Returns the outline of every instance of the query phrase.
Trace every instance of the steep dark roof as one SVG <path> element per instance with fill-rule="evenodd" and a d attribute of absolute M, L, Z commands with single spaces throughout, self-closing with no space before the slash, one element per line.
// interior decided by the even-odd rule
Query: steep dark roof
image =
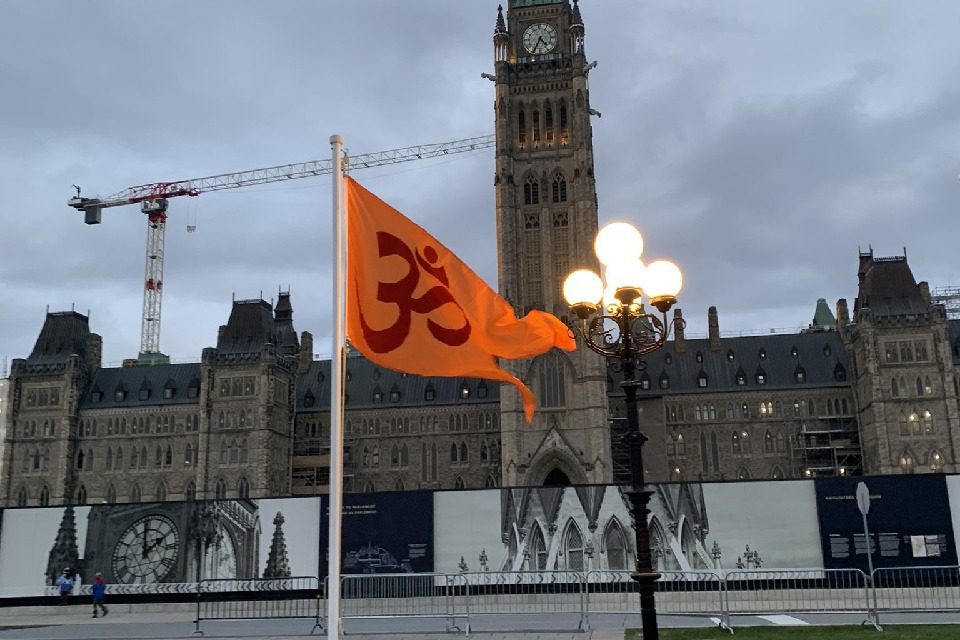
<path fill-rule="evenodd" d="M 74 354 L 84 356 L 86 349 L 86 340 L 90 333 L 88 317 L 73 311 L 48 313 L 33 350 L 27 360 L 27 364 L 48 364 L 64 362 L 68 357 Z"/>
<path fill-rule="evenodd" d="M 685 353 L 677 354 L 673 340 L 648 356 L 646 371 L 637 373 L 638 380 L 645 374 L 650 378 L 649 390 L 638 389 L 638 396 L 648 396 L 727 392 L 800 390 L 812 387 L 849 387 L 851 374 L 847 356 L 838 331 L 722 338 L 720 351 L 711 351 L 708 339 L 685 340 Z M 608 392 L 614 396 L 622 396 L 621 374 L 610 374 Z M 662 377 L 669 378 L 669 388 L 661 389 L 659 382 Z M 700 387 L 698 379 L 702 375 L 706 375 L 707 387 Z M 804 382 L 797 382 L 797 370 L 802 371 Z M 763 384 L 758 383 L 758 374 L 763 376 Z M 699 352 L 703 362 L 696 361 Z M 738 373 L 741 377 L 743 384 L 738 383 Z"/>
<path fill-rule="evenodd" d="M 297 353 L 299 349 L 298 337 L 293 325 L 293 311 L 289 292 L 280 292 L 274 313 L 275 329 L 277 337 L 277 345 L 281 351 L 289 355 Z"/>
<path fill-rule="evenodd" d="M 261 299 L 234 301 L 229 319 L 224 331 L 218 338 L 217 349 L 222 353 L 248 353 L 260 351 L 263 345 L 267 343 L 275 343 L 276 339 L 272 305 Z"/>
<path fill-rule="evenodd" d="M 817 329 L 836 330 L 836 320 L 827 303 L 824 298 L 818 299 L 812 324 L 811 326 Z"/>
<path fill-rule="evenodd" d="M 869 309 L 873 316 L 921 315 L 928 313 L 928 306 L 921 297 L 919 287 L 909 267 L 905 256 L 875 258 L 871 252 L 860 255 L 860 262 L 858 271 L 859 287 L 858 295 L 854 307 L 854 314 L 862 309 Z"/>
<path fill-rule="evenodd" d="M 198 389 L 200 384 L 200 365 L 196 363 L 185 363 L 98 369 L 80 399 L 80 409 L 106 409 L 122 407 L 161 406 L 191 404 L 199 404 L 199 397 L 189 397 L 188 389 L 192 386 Z M 117 390 L 125 390 L 124 399 L 117 400 Z M 164 391 L 168 388 L 172 390 L 172 398 L 165 398 Z M 141 400 L 141 390 L 146 391 L 147 398 Z M 101 394 L 98 401 L 95 394 Z"/>
<path fill-rule="evenodd" d="M 346 409 L 387 409 L 391 407 L 421 407 L 459 405 L 499 404 L 499 382 L 469 378 L 423 377 L 401 373 L 380 367 L 360 356 L 347 358 L 345 390 L 347 396 Z M 296 413 L 330 412 L 330 360 L 313 361 L 307 373 L 298 377 L 296 388 Z M 465 384 L 469 392 L 468 397 L 461 396 Z M 392 391 L 400 395 L 395 401 L 391 401 Z M 313 398 L 312 407 L 304 400 L 309 396 Z M 427 400 L 428 390 L 432 391 L 433 400 Z M 379 401 L 375 400 L 375 393 L 380 390 Z"/>

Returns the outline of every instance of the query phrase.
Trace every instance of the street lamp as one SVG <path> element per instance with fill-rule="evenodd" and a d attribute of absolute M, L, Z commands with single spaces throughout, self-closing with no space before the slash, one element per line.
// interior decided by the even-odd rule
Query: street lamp
<path fill-rule="evenodd" d="M 636 372 L 645 368 L 644 356 L 663 346 L 674 323 L 667 320 L 667 312 L 676 302 L 676 297 L 682 286 L 682 274 L 675 264 L 665 261 L 655 261 L 645 266 L 641 259 L 644 241 L 638 230 L 629 223 L 610 223 L 600 230 L 595 241 L 595 251 L 604 268 L 606 283 L 593 271 L 584 269 L 571 272 L 564 284 L 564 295 L 578 321 L 571 324 L 588 348 L 608 359 L 608 366 L 623 373 L 622 387 L 625 393 L 627 429 L 624 439 L 629 448 L 631 482 L 626 494 L 630 502 L 635 531 L 637 558 L 632 578 L 639 584 L 643 640 L 657 640 L 659 636 L 656 619 L 655 584 L 660 575 L 653 569 L 647 520 L 650 491 L 645 488 L 642 448 L 647 439 L 641 432 L 636 401 Z M 643 295 L 660 314 L 648 313 L 643 306 Z"/>

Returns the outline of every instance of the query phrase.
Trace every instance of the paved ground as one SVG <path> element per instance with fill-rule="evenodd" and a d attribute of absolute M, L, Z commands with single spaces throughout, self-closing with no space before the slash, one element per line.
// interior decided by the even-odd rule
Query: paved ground
<path fill-rule="evenodd" d="M 169 605 L 113 605 L 107 618 L 93 619 L 87 606 L 0 608 L 0 639 L 37 640 L 74 640 L 78 638 L 105 640 L 158 640 L 190 638 L 196 629 L 193 606 Z M 527 615 L 475 616 L 471 619 L 471 636 L 483 640 L 622 640 L 624 628 L 640 628 L 639 616 L 634 615 L 594 615 L 590 617 L 590 630 L 578 630 L 579 614 L 534 614 Z M 303 640 L 314 631 L 313 638 L 327 638 L 326 629 L 314 629 L 313 620 L 284 619 L 240 621 L 204 621 L 201 625 L 204 637 L 222 640 Z M 391 637 L 406 640 L 453 640 L 464 635 L 463 630 L 446 631 L 445 620 L 388 619 L 384 620 L 346 620 L 344 626 L 347 640 L 386 640 Z M 830 624 L 859 625 L 863 620 L 861 615 L 841 614 L 764 615 L 733 617 L 732 626 Z M 915 613 L 911 614 L 886 614 L 880 619 L 884 624 L 905 623 L 959 623 L 958 613 L 944 614 Z M 714 627 L 719 621 L 714 618 L 669 615 L 659 617 L 660 627 Z"/>

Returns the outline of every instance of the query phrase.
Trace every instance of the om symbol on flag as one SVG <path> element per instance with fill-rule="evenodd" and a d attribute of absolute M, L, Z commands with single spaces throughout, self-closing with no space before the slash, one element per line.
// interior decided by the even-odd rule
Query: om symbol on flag
<path fill-rule="evenodd" d="M 434 265 L 438 258 L 437 250 L 430 246 L 425 247 L 422 254 L 412 249 L 398 237 L 383 231 L 377 231 L 379 257 L 398 256 L 409 265 L 408 273 L 398 281 L 390 283 L 378 282 L 376 299 L 380 302 L 397 305 L 399 312 L 398 320 L 390 327 L 380 330 L 372 329 L 366 321 L 361 307 L 359 315 L 364 339 L 375 353 L 384 354 L 399 348 L 407 339 L 411 330 L 412 314 L 426 315 L 447 304 L 453 304 L 465 318 L 463 326 L 455 329 L 447 328 L 428 318 L 426 324 L 432 337 L 445 345 L 456 347 L 466 343 L 471 334 L 471 325 L 463 310 L 448 289 L 449 283 L 445 269 Z M 418 297 L 413 297 L 421 279 L 421 272 L 433 277 L 444 286 L 434 286 Z"/>

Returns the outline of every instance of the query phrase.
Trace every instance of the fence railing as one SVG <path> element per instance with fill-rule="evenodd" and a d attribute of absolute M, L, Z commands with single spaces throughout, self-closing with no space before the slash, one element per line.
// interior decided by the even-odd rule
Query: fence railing
<path fill-rule="evenodd" d="M 248 579 L 226 579 L 204 580 L 197 583 L 197 603 L 194 635 L 202 635 L 201 622 L 205 620 L 270 619 L 291 619 L 295 618 L 312 619 L 314 623 L 310 633 L 323 628 L 322 619 L 325 594 L 317 577 L 300 577 Z"/>
<path fill-rule="evenodd" d="M 561 628 L 590 629 L 590 615 L 639 613 L 639 588 L 630 571 L 523 571 L 410 574 L 373 574 L 341 576 L 340 616 L 345 620 L 380 619 L 443 619 L 447 630 L 470 633 L 473 621 L 478 617 L 531 614 L 547 616 Z M 880 628 L 880 613 L 960 611 L 960 566 L 949 566 L 876 569 L 871 576 L 857 569 L 833 569 L 665 571 L 656 583 L 656 608 L 661 615 L 707 616 L 732 632 L 732 616 L 810 613 L 842 613 L 863 615 L 863 621 Z M 326 582 L 311 576 L 279 579 L 207 580 L 195 584 L 197 602 L 195 634 L 201 634 L 202 620 L 300 618 L 314 621 L 311 633 L 326 626 Z"/>

